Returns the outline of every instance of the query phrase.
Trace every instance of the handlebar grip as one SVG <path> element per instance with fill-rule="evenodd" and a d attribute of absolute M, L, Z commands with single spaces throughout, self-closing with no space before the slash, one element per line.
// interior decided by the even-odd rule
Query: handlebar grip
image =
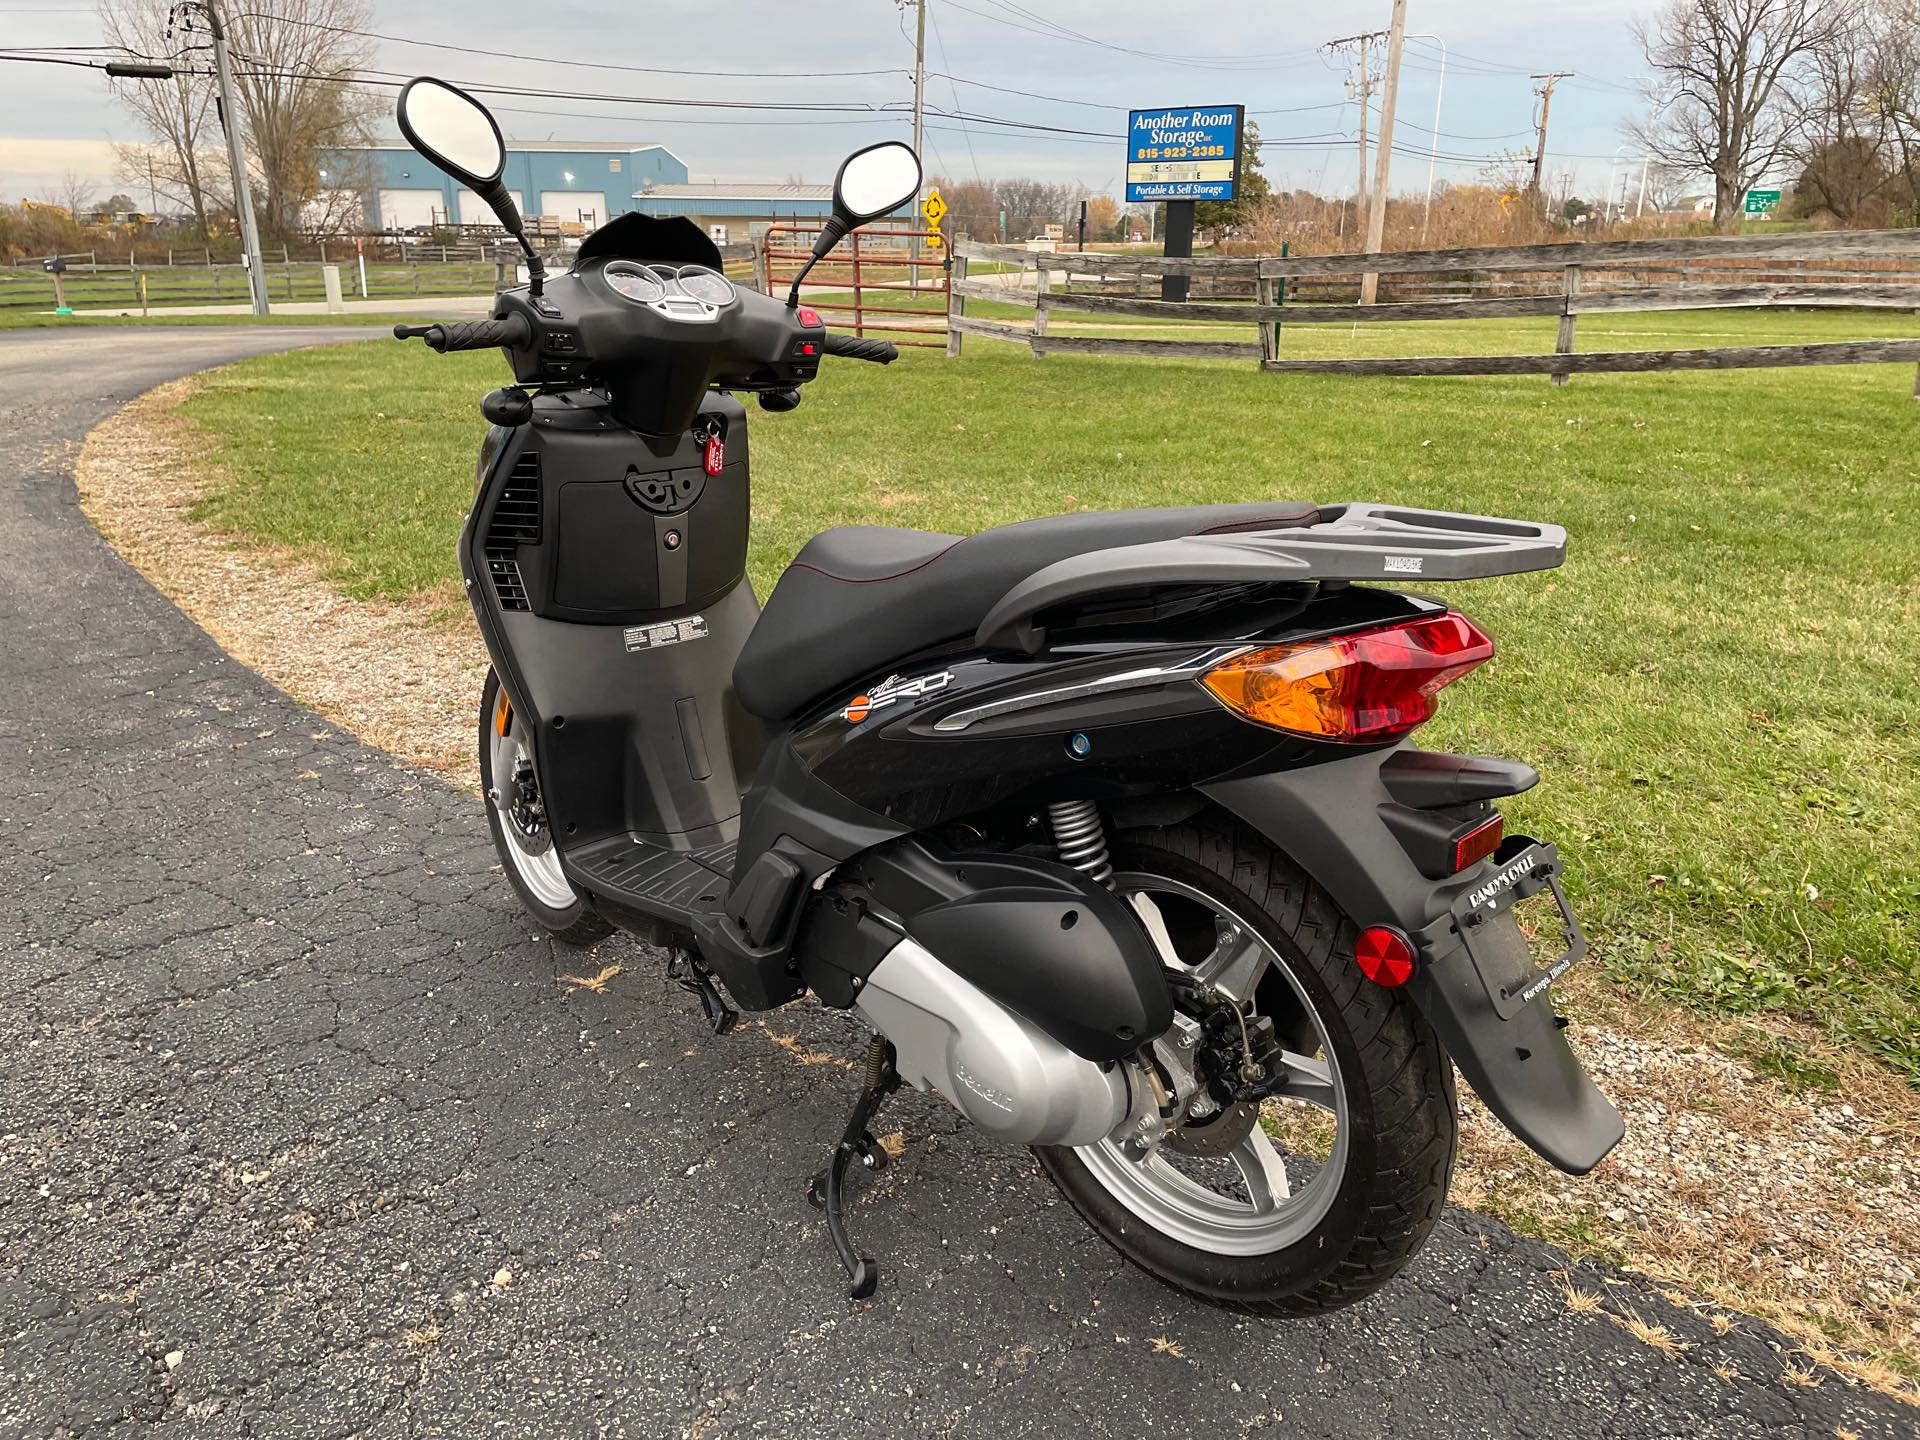
<path fill-rule="evenodd" d="M 830 333 L 825 337 L 823 349 L 825 354 L 857 359 L 880 364 L 889 364 L 898 358 L 899 350 L 893 342 Z"/>
<path fill-rule="evenodd" d="M 524 316 L 515 314 L 504 318 L 468 322 L 440 323 L 418 326 L 397 323 L 392 332 L 397 339 L 420 338 L 435 352 L 522 346 L 531 340 L 531 328 Z"/>

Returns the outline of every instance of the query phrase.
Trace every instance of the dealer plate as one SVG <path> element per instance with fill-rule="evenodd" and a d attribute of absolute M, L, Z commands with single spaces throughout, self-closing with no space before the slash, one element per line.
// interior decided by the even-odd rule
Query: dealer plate
<path fill-rule="evenodd" d="M 1462 893 L 1452 906 L 1452 919 L 1497 1013 L 1508 1020 L 1539 998 L 1586 955 L 1589 947 L 1559 881 L 1564 868 L 1555 846 L 1516 835 L 1503 847 L 1487 879 Z M 1489 974 L 1489 968 L 1475 952 L 1475 937 L 1490 921 L 1545 889 L 1557 903 L 1562 923 L 1563 952 L 1554 960 L 1507 984 Z"/>

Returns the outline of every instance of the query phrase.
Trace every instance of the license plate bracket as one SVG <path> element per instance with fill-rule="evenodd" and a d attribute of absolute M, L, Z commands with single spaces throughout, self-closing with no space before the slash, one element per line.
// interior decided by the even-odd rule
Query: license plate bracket
<path fill-rule="evenodd" d="M 1502 846 L 1487 880 L 1463 892 L 1452 905 L 1452 921 L 1499 1018 L 1510 1020 L 1543 994 L 1587 954 L 1590 945 L 1574 916 L 1562 886 L 1563 864 L 1554 845 L 1515 835 Z M 1552 895 L 1561 916 L 1563 951 L 1556 959 L 1506 984 L 1475 950 L 1477 933 L 1483 934 L 1487 922 L 1544 890 Z"/>

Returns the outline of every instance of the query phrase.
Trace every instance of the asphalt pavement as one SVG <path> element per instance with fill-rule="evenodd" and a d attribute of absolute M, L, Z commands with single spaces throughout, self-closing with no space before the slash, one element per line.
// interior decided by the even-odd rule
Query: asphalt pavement
<path fill-rule="evenodd" d="M 855 1235 L 883 1266 L 875 1302 L 854 1306 L 802 1187 L 843 1124 L 860 1037 L 845 1018 L 798 1006 L 716 1041 L 649 951 L 622 938 L 587 956 L 536 938 L 497 872 L 476 798 L 360 744 L 237 664 L 106 548 L 76 507 L 70 463 L 87 428 L 151 384 L 247 354 L 356 337 L 361 331 L 182 328 L 0 334 L 0 1393 L 0 1436 L 684 1436 L 1548 1436 L 1914 1436 L 1920 1413 L 1830 1376 L 1813 1389 L 1782 1380 L 1790 1346 L 1744 1318 L 1728 1334 L 1623 1277 L 1584 1267 L 1573 1281 L 1672 1333 L 1671 1354 L 1566 1303 L 1563 1255 L 1476 1216 L 1452 1210 L 1411 1271 L 1372 1301 L 1318 1322 L 1258 1322 L 1197 1307 L 1121 1264 L 1054 1196 L 1025 1153 L 988 1144 L 931 1100 L 909 1095 L 887 1113 L 907 1147 L 854 1208 Z M 601 993 L 566 982 L 620 965 Z"/>

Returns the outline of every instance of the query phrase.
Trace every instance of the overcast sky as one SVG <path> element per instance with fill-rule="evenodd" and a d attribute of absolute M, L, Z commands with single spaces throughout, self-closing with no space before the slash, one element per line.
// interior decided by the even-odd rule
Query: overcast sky
<path fill-rule="evenodd" d="M 661 141 L 685 159 L 697 178 L 828 180 L 846 150 L 909 129 L 913 19 L 891 0 L 733 0 L 723 5 L 620 0 L 462 1 L 375 0 L 380 69 L 607 97 L 894 107 L 889 115 L 694 109 L 598 100 L 496 98 L 508 137 Z M 1263 166 L 1276 187 L 1352 188 L 1358 111 L 1346 93 L 1350 64 L 1318 48 L 1339 36 L 1388 22 L 1389 0 L 1301 7 L 1269 0 L 1219 0 L 1188 6 L 1112 0 L 929 0 L 927 169 L 955 178 L 1016 175 L 1118 189 L 1126 108 L 1244 103 L 1268 140 Z M 1643 67 L 1629 26 L 1654 0 L 1410 0 L 1409 31 L 1436 34 L 1450 47 L 1440 121 L 1438 176 L 1471 181 L 1492 152 L 1530 147 L 1537 104 L 1528 71 L 1574 70 L 1553 98 L 1548 169 L 1573 171 L 1587 194 L 1604 188 Z M 112 183 L 107 141 L 140 137 L 96 71 L 0 63 L 0 196 L 38 195 L 70 167 Z M 1424 188 L 1441 50 L 1421 39 L 1408 44 L 1393 175 L 1396 193 Z M 0 47 L 98 44 L 99 22 L 82 0 L 18 7 L 0 1 Z M 1092 133 L 1068 136 L 934 116 L 934 108 Z M 540 56 L 535 62 L 401 43 L 423 41 Z M 1087 42 L 1044 33 L 1034 15 L 1084 34 Z M 660 68 L 660 74 L 545 61 Z M 783 72 L 768 76 L 712 75 L 700 71 Z M 881 71 L 803 77 L 794 71 Z"/>

